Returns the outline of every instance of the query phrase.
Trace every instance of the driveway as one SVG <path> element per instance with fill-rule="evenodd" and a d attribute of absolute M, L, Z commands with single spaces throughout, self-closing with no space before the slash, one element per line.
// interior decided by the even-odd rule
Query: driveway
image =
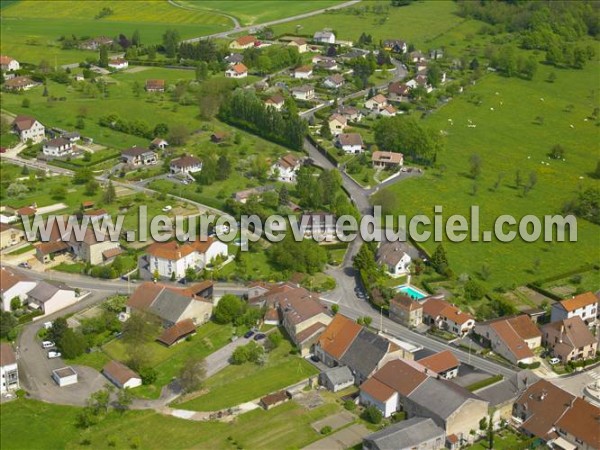
<path fill-rule="evenodd" d="M 331 435 L 320 440 L 304 448 L 304 450 L 342 450 L 353 447 L 362 442 L 363 438 L 372 433 L 362 424 L 355 424 L 336 432 Z"/>
<path fill-rule="evenodd" d="M 565 376 L 548 380 L 551 382 L 566 391 L 576 396 L 583 396 L 585 386 L 596 381 L 600 380 L 600 367 L 593 368 L 595 369 L 580 372 L 573 375 Z"/>
<path fill-rule="evenodd" d="M 215 374 L 229 365 L 229 359 L 237 347 L 247 344 L 254 339 L 252 337 L 248 339 L 241 337 L 209 355 L 205 358 L 206 370 L 206 377 L 209 377 Z"/>

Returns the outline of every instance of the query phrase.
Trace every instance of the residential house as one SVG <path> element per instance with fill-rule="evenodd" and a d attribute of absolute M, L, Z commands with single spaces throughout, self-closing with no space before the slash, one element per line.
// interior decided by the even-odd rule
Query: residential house
<path fill-rule="evenodd" d="M 10 79 L 6 80 L 4 84 L 4 88 L 9 91 L 26 91 L 30 89 L 39 85 L 39 83 L 26 76 L 17 76 Z"/>
<path fill-rule="evenodd" d="M 343 150 L 346 154 L 361 154 L 364 150 L 364 145 L 362 137 L 359 133 L 342 133 L 337 135 L 336 145 Z"/>
<path fill-rule="evenodd" d="M 429 58 L 433 60 L 443 59 L 444 55 L 444 53 L 443 49 L 437 48 L 439 49 L 433 49 L 429 51 Z"/>
<path fill-rule="evenodd" d="M 388 103 L 387 99 L 384 95 L 380 94 L 377 94 L 365 102 L 365 107 L 370 110 L 373 111 L 378 112 L 388 105 Z"/>
<path fill-rule="evenodd" d="M 399 169 L 403 164 L 403 154 L 394 152 L 386 151 L 374 151 L 372 155 L 372 163 L 374 168 L 383 170 L 388 169 Z"/>
<path fill-rule="evenodd" d="M 336 37 L 334 33 L 330 31 L 324 31 L 326 30 L 322 31 L 318 31 L 314 33 L 313 37 L 313 41 L 317 43 L 328 44 L 335 44 L 336 40 Z"/>
<path fill-rule="evenodd" d="M 423 319 L 423 306 L 415 300 L 405 295 L 398 294 L 391 299 L 389 305 L 389 315 L 390 319 L 407 327 L 415 327 L 421 324 Z"/>
<path fill-rule="evenodd" d="M 383 266 L 386 272 L 393 277 L 403 276 L 409 273 L 412 260 L 410 246 L 405 242 L 382 242 L 377 249 L 376 258 L 378 265 Z"/>
<path fill-rule="evenodd" d="M 134 147 L 121 151 L 121 159 L 124 163 L 134 167 L 146 165 L 153 165 L 157 164 L 158 160 L 158 155 L 153 151 L 149 149 L 141 147 Z"/>
<path fill-rule="evenodd" d="M 162 333 L 156 340 L 161 343 L 168 347 L 169 347 L 178 343 L 190 336 L 194 335 L 196 332 L 196 327 L 192 319 L 185 319 L 165 329 Z"/>
<path fill-rule="evenodd" d="M 34 288 L 27 293 L 27 303 L 30 308 L 35 309 L 39 309 L 44 315 L 48 315 L 74 304 L 78 301 L 79 295 L 75 290 L 60 282 L 40 281 Z"/>
<path fill-rule="evenodd" d="M 237 50 L 241 50 L 251 48 L 255 46 L 258 42 L 258 39 L 254 36 L 249 35 L 245 35 L 238 38 L 233 41 L 229 44 L 229 48 Z"/>
<path fill-rule="evenodd" d="M 25 142 L 29 140 L 35 143 L 41 142 L 45 136 L 45 129 L 43 125 L 33 117 L 27 116 L 17 116 L 13 122 L 12 126 L 14 131 L 19 135 L 21 142 Z"/>
<path fill-rule="evenodd" d="M 317 63 L 317 67 L 320 69 L 330 71 L 335 71 L 339 69 L 338 63 L 334 60 L 324 60 Z"/>
<path fill-rule="evenodd" d="M 11 311 L 11 301 L 17 297 L 21 303 L 26 301 L 28 292 L 29 292 L 36 286 L 36 282 L 21 274 L 7 267 L 0 267 L 0 296 L 2 311 Z"/>
<path fill-rule="evenodd" d="M 87 220 L 91 222 L 99 222 L 103 220 L 108 219 L 110 216 L 106 210 L 102 208 L 97 209 L 84 211 L 82 215 L 83 219 Z"/>
<path fill-rule="evenodd" d="M 598 297 L 591 292 L 587 292 L 553 304 L 551 311 L 551 322 L 558 321 L 578 316 L 588 325 L 595 323 L 599 314 L 598 302 Z"/>
<path fill-rule="evenodd" d="M 549 381 L 541 379 L 526 389 L 519 397 L 514 404 L 513 411 L 513 420 L 518 424 L 520 431 L 529 436 L 535 436 L 553 448 L 590 450 L 600 448 L 600 434 L 598 430 L 598 417 L 600 417 L 600 408 L 593 405 L 561 389 Z"/>
<path fill-rule="evenodd" d="M 492 419 L 494 424 L 498 424 L 503 420 L 510 423 L 512 417 L 513 405 L 517 399 L 523 392 L 540 379 L 535 373 L 529 370 L 522 370 L 514 373 L 511 377 L 506 377 L 501 381 L 476 391 L 476 394 L 481 398 L 489 402 L 490 413 L 494 414 Z"/>
<path fill-rule="evenodd" d="M 334 62 L 337 60 L 333 57 L 331 57 L 320 54 L 318 54 L 313 56 L 311 61 L 313 64 L 317 64 L 325 62 Z"/>
<path fill-rule="evenodd" d="M 397 115 L 398 113 L 397 109 L 392 105 L 388 104 L 379 110 L 379 115 L 383 116 L 384 117 L 393 117 Z"/>
<path fill-rule="evenodd" d="M 1 70 L 6 72 L 15 71 L 20 69 L 20 65 L 18 61 L 13 58 L 6 55 L 0 55 L 0 66 Z"/>
<path fill-rule="evenodd" d="M 299 169 L 301 165 L 301 160 L 292 154 L 287 154 L 274 163 L 271 167 L 271 175 L 275 177 L 278 180 L 284 182 L 296 182 L 296 174 Z"/>
<path fill-rule="evenodd" d="M 149 92 L 164 92 L 165 90 L 165 85 L 166 83 L 164 79 L 148 79 L 150 80 L 146 80 L 145 87 L 146 91 Z"/>
<path fill-rule="evenodd" d="M 416 63 L 426 61 L 426 58 L 424 54 L 419 51 L 414 51 L 409 54 L 409 59 L 411 62 Z"/>
<path fill-rule="evenodd" d="M 167 141 L 164 139 L 157 137 L 151 141 L 150 146 L 151 149 L 156 149 L 165 150 L 168 145 L 169 145 Z"/>
<path fill-rule="evenodd" d="M 81 138 L 81 136 L 79 132 L 65 132 L 63 133 L 62 133 L 61 137 L 68 140 L 72 143 L 78 142 Z"/>
<path fill-rule="evenodd" d="M 202 170 L 202 161 L 194 156 L 187 155 L 179 158 L 175 159 L 170 162 L 170 172 L 173 174 L 183 174 L 194 173 L 198 172 Z"/>
<path fill-rule="evenodd" d="M 432 371 L 438 374 L 441 378 L 448 379 L 455 378 L 458 374 L 460 362 L 451 350 L 445 350 L 418 360 L 417 362 Z"/>
<path fill-rule="evenodd" d="M 162 322 L 164 327 L 168 328 L 189 318 L 196 326 L 209 321 L 213 311 L 212 292 L 213 285 L 210 280 L 184 288 L 179 288 L 160 283 L 144 282 L 131 295 L 126 305 L 127 312 L 144 311 L 157 316 Z"/>
<path fill-rule="evenodd" d="M 406 411 L 407 418 L 419 417 L 430 418 L 440 427 L 444 430 L 449 440 L 458 440 L 463 444 L 474 439 L 469 431 L 478 429 L 480 420 L 488 415 L 488 403 L 459 385 L 444 379 L 438 378 L 436 374 L 417 362 L 397 359 L 388 362 L 368 380 L 360 386 L 360 402 L 365 405 L 374 405 L 387 417 L 400 410 Z"/>
<path fill-rule="evenodd" d="M 19 389 L 19 376 L 16 356 L 10 344 L 3 342 L 0 345 L 0 394 L 4 394 L 10 391 Z"/>
<path fill-rule="evenodd" d="M 339 89 L 344 85 L 345 81 L 344 77 L 340 74 L 335 74 L 330 76 L 329 76 L 325 79 L 323 83 L 325 87 L 332 89 Z"/>
<path fill-rule="evenodd" d="M 333 392 L 337 392 L 353 385 L 354 383 L 354 377 L 350 369 L 345 366 L 340 366 L 338 367 L 330 368 L 324 371 L 319 374 L 319 384 L 323 386 L 327 389 Z"/>
<path fill-rule="evenodd" d="M 73 144 L 69 140 L 62 138 L 56 138 L 44 142 L 43 147 L 43 154 L 47 156 L 54 157 L 65 157 L 71 155 L 73 152 Z"/>
<path fill-rule="evenodd" d="M 228 137 L 228 133 L 223 131 L 215 131 L 215 132 L 211 134 L 210 138 L 212 143 L 220 143 L 225 141 Z"/>
<path fill-rule="evenodd" d="M 297 49 L 299 53 L 304 53 L 308 51 L 307 41 L 303 38 L 293 38 L 287 45 L 289 46 Z"/>
<path fill-rule="evenodd" d="M 236 63 L 228 68 L 225 72 L 225 76 L 228 78 L 234 78 L 238 79 L 240 78 L 244 78 L 248 76 L 248 70 L 246 66 L 242 63 Z"/>
<path fill-rule="evenodd" d="M 122 58 L 117 58 L 110 60 L 108 63 L 108 67 L 115 70 L 120 70 L 128 68 L 128 61 Z"/>
<path fill-rule="evenodd" d="M 313 99 L 315 96 L 315 91 L 313 86 L 307 85 L 301 85 L 303 86 L 293 87 L 291 91 L 292 97 L 299 100 L 305 100 L 305 101 Z"/>
<path fill-rule="evenodd" d="M 14 227 L 6 223 L 0 222 L 0 250 L 20 243 L 25 239 L 25 235 L 24 231 Z"/>
<path fill-rule="evenodd" d="M 226 244 L 210 237 L 205 240 L 197 240 L 180 244 L 175 241 L 160 243 L 155 243 L 149 246 L 146 251 L 146 258 L 149 264 L 148 269 L 151 273 L 158 273 L 159 276 L 180 279 L 184 277 L 187 269 L 200 270 L 216 258 L 219 257 L 226 258 L 228 255 L 228 248 Z"/>
<path fill-rule="evenodd" d="M 570 318 L 550 323 L 545 325 L 541 328 L 542 336 L 542 344 L 551 352 L 552 356 L 559 358 L 563 364 L 576 360 L 587 359 L 595 357 L 598 347 L 598 342 L 585 323 L 578 315 Z"/>
<path fill-rule="evenodd" d="M 266 99 L 264 103 L 266 107 L 276 109 L 277 111 L 281 111 L 285 103 L 285 98 L 278 94 L 276 94 L 270 97 L 271 98 Z"/>
<path fill-rule="evenodd" d="M 313 68 L 310 66 L 303 66 L 296 68 L 293 70 L 294 74 L 294 78 L 299 79 L 308 79 L 312 77 L 313 73 Z"/>
<path fill-rule="evenodd" d="M 258 187 L 246 189 L 241 191 L 236 192 L 232 194 L 232 198 L 239 203 L 246 204 L 249 198 L 254 197 L 260 199 L 262 195 L 266 192 L 270 192 L 274 190 L 274 186 L 258 186 Z"/>
<path fill-rule="evenodd" d="M 325 212 L 309 212 L 301 215 L 299 220 L 303 227 L 305 238 L 313 238 L 319 240 L 333 240 L 336 236 L 336 218 L 333 214 Z"/>
<path fill-rule="evenodd" d="M 320 336 L 314 350 L 315 356 L 327 366 L 332 367 L 339 365 L 342 357 L 358 334 L 363 328 L 353 320 L 339 313 L 335 315 L 325 331 Z"/>
<path fill-rule="evenodd" d="M 446 448 L 446 436 L 445 431 L 436 424 L 432 419 L 428 418 L 413 417 L 413 418 L 395 423 L 379 431 L 369 435 L 363 438 L 363 450 L 436 450 Z"/>
<path fill-rule="evenodd" d="M 332 320 L 327 308 L 321 304 L 318 298 L 309 293 L 308 296 L 300 290 L 290 291 L 290 294 L 279 303 L 279 311 L 282 318 L 282 324 L 290 337 L 299 350 L 302 356 L 307 356 L 318 338 Z"/>
<path fill-rule="evenodd" d="M 428 297 L 423 304 L 423 317 L 424 323 L 452 333 L 461 336 L 467 334 L 475 325 L 475 320 L 470 314 L 462 312 L 459 308 L 447 302 L 441 298 L 435 297 Z"/>
<path fill-rule="evenodd" d="M 507 318 L 501 318 L 475 324 L 474 333 L 480 336 L 485 344 L 489 346 L 496 353 L 500 355 L 514 364 L 522 363 L 527 364 L 531 364 L 534 360 L 534 355 L 533 350 L 541 346 L 542 335 L 538 328 L 527 315 L 520 315 Z"/>
<path fill-rule="evenodd" d="M 388 96 L 390 100 L 395 101 L 404 102 L 409 101 L 410 92 L 411 88 L 407 84 L 400 82 L 390 82 L 388 86 Z"/>
<path fill-rule="evenodd" d="M 80 43 L 79 48 L 87 50 L 98 50 L 102 46 L 109 46 L 113 44 L 113 39 L 105 36 L 100 36 L 95 38 L 89 39 Z"/>
<path fill-rule="evenodd" d="M 401 40 L 393 39 L 383 40 L 383 46 L 385 50 L 390 52 L 403 54 L 407 52 L 408 48 L 407 43 Z"/>
<path fill-rule="evenodd" d="M 337 113 L 333 113 L 328 120 L 328 125 L 331 133 L 336 136 L 343 132 L 347 125 L 347 118 Z"/>
<path fill-rule="evenodd" d="M 244 58 L 243 54 L 239 53 L 231 53 L 231 54 L 225 57 L 224 60 L 227 64 L 232 65 L 243 62 Z"/>
<path fill-rule="evenodd" d="M 346 118 L 347 122 L 358 122 L 362 119 L 362 115 L 359 109 L 353 106 L 348 106 L 342 105 L 338 107 L 336 113 Z"/>
<path fill-rule="evenodd" d="M 247 296 L 249 305 L 254 307 L 270 309 L 271 308 L 278 308 L 279 304 L 289 296 L 299 296 L 308 297 L 311 295 L 308 290 L 290 282 L 283 282 L 275 284 L 260 281 L 251 283 L 248 286 Z"/>
<path fill-rule="evenodd" d="M 426 76 L 427 75 L 428 67 L 428 63 L 427 61 L 423 61 L 415 64 L 415 68 L 418 74 L 422 74 Z"/>
<path fill-rule="evenodd" d="M 102 372 L 105 377 L 120 389 L 134 388 L 142 385 L 142 379 L 140 375 L 125 365 L 115 360 L 111 360 L 103 367 Z"/>

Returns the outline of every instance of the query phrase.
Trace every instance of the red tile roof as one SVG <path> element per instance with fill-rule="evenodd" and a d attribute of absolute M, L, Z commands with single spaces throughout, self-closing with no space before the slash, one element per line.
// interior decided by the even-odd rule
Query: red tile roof
<path fill-rule="evenodd" d="M 192 320 L 193 319 L 185 319 L 164 330 L 162 334 L 156 340 L 168 346 L 170 346 L 174 344 L 187 336 L 196 332 L 196 328 Z"/>
<path fill-rule="evenodd" d="M 562 300 L 560 303 L 566 311 L 571 312 L 577 309 L 582 308 L 589 305 L 598 303 L 598 298 L 591 292 L 587 292 L 568 299 Z"/>
<path fill-rule="evenodd" d="M 333 357 L 339 360 L 350 346 L 362 328 L 362 327 L 353 320 L 341 314 L 336 314 L 324 332 L 320 337 L 318 342 L 320 347 L 327 353 Z"/>
<path fill-rule="evenodd" d="M 10 344 L 6 343 L 0 343 L 0 366 L 4 366 L 16 363 L 16 356 Z"/>
<path fill-rule="evenodd" d="M 139 375 L 131 369 L 123 364 L 115 360 L 111 360 L 106 364 L 102 370 L 102 372 L 119 383 L 119 384 L 123 385 L 132 378 L 136 378 L 141 379 L 140 375 Z"/>
<path fill-rule="evenodd" d="M 383 383 L 374 377 L 371 377 L 360 386 L 361 391 L 363 391 L 376 400 L 381 402 L 385 402 L 393 396 L 397 392 L 387 385 Z"/>
<path fill-rule="evenodd" d="M 565 431 L 588 444 L 593 448 L 600 448 L 600 408 L 597 407 L 580 398 L 576 398 L 571 407 L 560 417 L 556 423 L 558 428 Z"/>
<path fill-rule="evenodd" d="M 418 360 L 418 363 L 439 374 L 443 373 L 447 371 L 455 368 L 459 366 L 460 362 L 454 354 L 450 350 L 446 350 L 435 354 Z"/>
<path fill-rule="evenodd" d="M 234 41 L 239 45 L 242 46 L 257 42 L 257 38 L 254 36 L 250 35 L 246 35 L 238 38 Z"/>

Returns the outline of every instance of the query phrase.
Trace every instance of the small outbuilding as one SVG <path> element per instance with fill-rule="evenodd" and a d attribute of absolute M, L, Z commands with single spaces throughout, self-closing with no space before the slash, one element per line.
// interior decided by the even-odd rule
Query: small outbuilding
<path fill-rule="evenodd" d="M 281 404 L 289 400 L 291 396 L 287 391 L 283 390 L 272 394 L 270 394 L 260 399 L 260 403 L 262 407 L 266 410 L 268 410 Z"/>
<path fill-rule="evenodd" d="M 330 391 L 335 392 L 342 390 L 354 384 L 354 377 L 350 369 L 346 366 L 339 366 L 327 370 L 319 374 L 319 383 Z"/>
<path fill-rule="evenodd" d="M 71 366 L 67 366 L 62 368 L 52 370 L 52 377 L 59 387 L 63 387 L 78 383 L 78 374 Z"/>
<path fill-rule="evenodd" d="M 134 388 L 142 385 L 142 377 L 125 365 L 117 361 L 111 360 L 103 368 L 102 372 L 106 378 L 119 388 Z"/>

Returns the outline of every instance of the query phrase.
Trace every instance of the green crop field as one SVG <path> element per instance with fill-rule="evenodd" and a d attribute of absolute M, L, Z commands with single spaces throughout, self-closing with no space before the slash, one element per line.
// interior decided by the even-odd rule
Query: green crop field
<path fill-rule="evenodd" d="M 233 16 L 240 21 L 241 25 L 245 26 L 268 22 L 313 11 L 330 7 L 343 2 L 340 0 L 312 0 L 308 1 L 296 0 L 180 0 L 176 2 L 186 8 L 212 11 L 216 13 L 220 12 Z"/>
<path fill-rule="evenodd" d="M 160 44 L 164 31 L 170 28 L 176 28 L 182 39 L 200 36 L 228 30 L 233 27 L 233 22 L 223 15 L 204 10 L 192 11 L 174 6 L 165 1 L 73 1 L 51 0 L 49 1 L 20 1 L 4 6 L 1 11 L 1 46 L 2 54 L 9 54 L 20 61 L 37 64 L 43 59 L 59 64 L 79 62 L 95 55 L 94 51 L 72 50 L 62 50 L 58 41 L 61 35 L 91 36 L 104 36 L 114 37 L 122 33 L 130 37 L 135 29 L 139 30 L 142 42 L 146 44 Z M 104 6 L 113 9 L 113 14 L 100 19 L 94 18 Z"/>
<path fill-rule="evenodd" d="M 394 214 L 425 214 L 433 218 L 433 205 L 443 205 L 445 218 L 455 214 L 468 214 L 470 205 L 479 205 L 481 212 L 481 230 L 493 230 L 492 223 L 500 214 L 510 214 L 518 219 L 530 213 L 539 217 L 549 214 L 559 214 L 564 204 L 575 196 L 579 189 L 600 184 L 589 176 L 597 163 L 600 129 L 595 121 L 587 119 L 598 104 L 598 61 L 589 64 L 584 70 L 554 70 L 558 79 L 553 83 L 545 81 L 552 69 L 541 64 L 533 82 L 490 74 L 426 119 L 423 124 L 447 134 L 447 149 L 437 157 L 437 164 L 446 167 L 442 174 L 438 169 L 428 170 L 423 177 L 404 181 L 385 190 L 373 202 L 386 204 Z M 450 266 L 457 275 L 464 273 L 476 275 L 486 263 L 491 272 L 488 282 L 490 286 L 510 286 L 574 269 L 588 263 L 597 263 L 598 226 L 580 219 L 578 223 L 578 243 L 526 243 L 520 240 L 509 243 L 462 242 L 445 244 Z M 526 196 L 514 186 L 517 169 L 526 183 L 532 171 L 537 174 L 537 184 Z M 478 154 L 482 162 L 482 174 L 476 182 L 468 175 L 472 154 Z M 549 160 L 548 153 L 554 144 L 561 144 L 566 150 L 565 161 Z M 492 188 L 499 176 L 503 178 L 497 191 Z M 436 244 L 431 241 L 424 245 L 431 251 Z M 543 125 L 534 124 L 539 117 L 543 118 Z M 469 120 L 476 126 L 468 128 Z"/>

